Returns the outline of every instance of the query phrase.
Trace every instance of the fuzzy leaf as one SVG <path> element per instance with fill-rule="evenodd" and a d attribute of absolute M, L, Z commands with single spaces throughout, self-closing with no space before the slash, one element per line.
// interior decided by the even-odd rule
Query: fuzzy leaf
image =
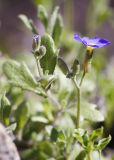
<path fill-rule="evenodd" d="M 58 45 L 59 44 L 62 33 L 63 25 L 62 16 L 61 18 L 60 14 L 58 14 L 56 20 L 55 24 L 53 28 L 52 37 L 54 40 L 56 45 Z"/>
<path fill-rule="evenodd" d="M 63 59 L 64 58 L 59 57 L 58 60 L 58 64 L 63 73 L 67 76 L 67 74 L 70 74 L 70 71 L 67 64 L 66 63 Z"/>
<path fill-rule="evenodd" d="M 46 53 L 42 58 L 40 61 L 40 64 L 43 70 L 43 73 L 53 74 L 53 72 L 54 72 L 57 60 L 57 56 L 58 52 L 55 48 L 55 46 L 54 42 L 52 38 L 49 34 L 44 34 L 46 35 L 42 36 L 41 41 L 41 45 L 45 46 L 46 48 Z"/>
<path fill-rule="evenodd" d="M 29 30 L 34 34 L 38 34 L 38 33 L 35 26 L 34 27 L 33 21 L 26 16 L 27 15 L 21 14 L 18 16 L 20 20 L 21 20 L 28 30 Z"/>
<path fill-rule="evenodd" d="M 103 150 L 108 144 L 111 140 L 111 136 L 110 135 L 106 138 L 103 138 L 103 139 L 99 141 L 98 145 L 95 145 L 95 150 Z"/>
<path fill-rule="evenodd" d="M 80 65 L 78 60 L 76 59 L 75 59 L 71 68 L 73 76 L 77 75 L 78 73 L 79 75 L 80 69 Z"/>
<path fill-rule="evenodd" d="M 51 36 L 53 35 L 54 27 L 56 22 L 59 9 L 58 5 L 54 10 L 50 18 L 50 22 L 48 28 L 49 32 Z"/>
<path fill-rule="evenodd" d="M 99 128 L 95 130 L 94 129 L 90 137 L 91 141 L 93 141 L 97 139 L 97 138 L 103 134 L 103 127 Z"/>
<path fill-rule="evenodd" d="M 44 25 L 46 29 L 48 25 L 48 15 L 46 9 L 45 10 L 44 6 L 40 5 L 38 7 L 38 17 L 42 22 Z"/>
<path fill-rule="evenodd" d="M 81 106 L 81 114 L 84 118 L 85 119 L 89 120 L 93 122 L 100 122 L 104 121 L 104 117 L 103 116 L 100 112 L 100 111 L 96 109 L 96 105 L 94 104 L 89 103 L 85 102 L 86 103 L 82 103 Z"/>
<path fill-rule="evenodd" d="M 41 88 L 39 88 L 36 81 L 28 68 L 26 64 L 23 63 L 21 64 L 13 60 L 10 60 L 6 61 L 3 65 L 3 70 L 5 74 L 9 80 L 10 83 L 14 86 L 19 87 L 23 89 L 32 91 L 36 93 L 36 94 L 43 95 L 41 94 L 45 95 L 44 94 Z"/>

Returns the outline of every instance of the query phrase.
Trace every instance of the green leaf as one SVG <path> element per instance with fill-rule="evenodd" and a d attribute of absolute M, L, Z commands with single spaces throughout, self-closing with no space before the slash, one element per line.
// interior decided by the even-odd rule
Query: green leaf
<path fill-rule="evenodd" d="M 38 18 L 41 20 L 47 30 L 48 22 L 48 15 L 46 9 L 45 10 L 44 6 L 40 5 L 38 7 Z"/>
<path fill-rule="evenodd" d="M 85 131 L 83 137 L 83 142 L 85 146 L 88 146 L 89 140 L 90 142 L 89 136 L 87 131 Z"/>
<path fill-rule="evenodd" d="M 41 95 L 45 95 L 45 94 L 41 88 L 39 88 L 37 83 L 33 76 L 28 68 L 26 64 L 23 63 L 21 64 L 13 60 L 7 60 L 3 65 L 3 70 L 5 74 L 9 80 L 10 83 L 14 86 L 19 87 L 25 90 L 29 90 L 35 92 L 37 94 Z"/>
<path fill-rule="evenodd" d="M 21 103 L 20 106 L 18 106 L 17 110 L 15 112 L 15 116 L 17 124 L 17 128 L 19 129 L 23 129 L 29 117 L 29 108 L 27 102 L 25 102 L 25 101 Z"/>
<path fill-rule="evenodd" d="M 93 146 L 95 147 L 95 150 L 102 150 L 108 145 L 111 140 L 111 136 L 110 135 L 106 138 L 103 138 L 103 139 L 99 141 L 98 145 Z"/>
<path fill-rule="evenodd" d="M 86 154 L 87 154 L 85 150 L 82 150 L 78 155 L 75 160 L 84 160 L 86 156 Z"/>
<path fill-rule="evenodd" d="M 51 135 L 50 137 L 53 142 L 56 142 L 58 137 L 59 132 L 58 132 L 56 128 L 52 128 Z"/>
<path fill-rule="evenodd" d="M 96 109 L 96 105 L 94 104 L 89 103 L 85 102 L 86 103 L 82 103 L 81 106 L 81 114 L 84 118 L 85 119 L 89 120 L 93 122 L 100 122 L 104 121 L 104 117 L 103 116 L 100 112 L 100 111 Z"/>
<path fill-rule="evenodd" d="M 78 60 L 76 59 L 75 59 L 71 68 L 72 75 L 73 77 L 80 73 L 80 65 Z"/>
<path fill-rule="evenodd" d="M 60 39 L 62 34 L 63 27 L 63 23 L 62 18 L 60 14 L 58 14 L 56 20 L 55 24 L 53 28 L 52 37 L 53 38 L 56 45 L 58 45 L 60 43 Z"/>
<path fill-rule="evenodd" d="M 95 141 L 97 138 L 103 134 L 103 127 L 99 128 L 95 130 L 94 129 L 91 135 L 90 138 L 91 141 Z"/>
<path fill-rule="evenodd" d="M 11 110 L 11 106 L 10 102 L 5 95 L 4 93 L 1 97 L 0 111 L 0 114 L 1 120 L 5 125 L 9 125 L 9 117 Z"/>
<path fill-rule="evenodd" d="M 64 60 L 62 59 L 64 58 L 58 57 L 58 64 L 63 73 L 67 76 L 69 73 L 70 75 L 70 71 L 68 66 Z"/>
<path fill-rule="evenodd" d="M 84 146 L 83 138 L 84 132 L 84 130 L 79 128 L 80 129 L 75 129 L 73 134 L 73 138 L 74 136 L 78 142 L 83 146 Z"/>
<path fill-rule="evenodd" d="M 43 73 L 53 74 L 53 72 L 54 72 L 57 60 L 57 56 L 58 52 L 55 48 L 55 46 L 54 42 L 52 38 L 49 34 L 44 34 L 46 35 L 42 36 L 41 41 L 41 45 L 45 46 L 46 48 L 46 53 L 42 58 L 40 61 L 40 64 L 43 70 Z"/>
<path fill-rule="evenodd" d="M 58 137 L 57 141 L 60 142 L 65 143 L 66 142 L 66 138 L 65 135 L 63 131 L 60 131 L 58 135 Z"/>
<path fill-rule="evenodd" d="M 51 15 L 49 24 L 48 29 L 51 36 L 53 35 L 54 28 L 57 18 L 59 9 L 58 5 L 54 10 L 52 14 Z"/>
<path fill-rule="evenodd" d="M 18 16 L 20 20 L 21 20 L 28 30 L 29 30 L 34 34 L 38 34 L 38 33 L 35 26 L 34 25 L 31 19 L 29 19 L 26 15 L 22 14 L 21 14 Z"/>

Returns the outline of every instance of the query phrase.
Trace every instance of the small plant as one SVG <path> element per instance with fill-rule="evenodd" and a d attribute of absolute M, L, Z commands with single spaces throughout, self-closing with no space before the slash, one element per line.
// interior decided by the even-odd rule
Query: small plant
<path fill-rule="evenodd" d="M 3 88 L 0 100 L 1 101 L 0 112 L 0 118 L 1 122 L 8 126 L 8 130 L 16 128 L 15 132 L 16 138 L 15 142 L 23 160 L 63 160 L 98 160 L 98 158 L 94 157 L 93 153 L 97 151 L 99 156 L 99 160 L 103 158 L 101 152 L 111 140 L 110 134 L 107 138 L 102 138 L 103 134 L 103 127 L 93 130 L 91 123 L 101 122 L 104 121 L 104 117 L 101 112 L 97 109 L 97 105 L 89 102 L 89 97 L 83 97 L 83 84 L 86 79 L 85 76 L 89 74 L 93 57 L 94 49 L 104 47 L 110 44 L 108 40 L 96 37 L 92 38 L 85 37 L 81 38 L 78 34 L 72 35 L 72 40 L 75 45 L 75 39 L 86 46 L 86 52 L 82 59 L 75 58 L 69 66 L 61 56 L 61 42 L 62 44 L 61 36 L 63 29 L 63 25 L 62 18 L 59 12 L 59 7 L 56 7 L 50 17 L 43 6 L 39 5 L 38 12 L 38 17 L 44 26 L 45 32 L 42 36 L 37 30 L 37 27 L 33 23 L 33 21 L 24 15 L 18 15 L 25 25 L 33 34 L 32 54 L 33 54 L 36 64 L 34 63 L 37 69 L 37 75 L 31 72 L 28 67 L 24 62 L 22 63 L 9 59 L 3 63 L 4 83 L 1 82 Z M 65 82 L 70 89 L 70 90 L 61 89 Z M 4 87 L 5 89 L 5 93 L 3 93 Z"/>

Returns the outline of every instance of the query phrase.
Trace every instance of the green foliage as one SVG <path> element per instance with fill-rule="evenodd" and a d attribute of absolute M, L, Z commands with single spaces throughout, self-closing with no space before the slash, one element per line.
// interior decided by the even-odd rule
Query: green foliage
<path fill-rule="evenodd" d="M 0 119 L 5 125 L 9 125 L 10 121 L 9 119 L 11 110 L 11 106 L 10 102 L 5 95 L 6 94 L 4 94 L 0 96 Z"/>
<path fill-rule="evenodd" d="M 107 145 L 111 141 L 111 137 L 109 134 L 109 137 L 101 139 L 100 141 L 99 138 L 103 133 L 103 128 L 98 128 L 100 129 L 93 130 L 93 131 L 90 135 L 87 130 L 80 129 L 76 129 L 75 128 L 74 133 L 73 135 L 76 139 L 81 145 L 83 149 L 82 153 L 81 151 L 80 154 L 76 157 L 79 158 L 82 156 L 84 156 L 84 157 L 89 153 L 92 151 L 102 151 Z"/>
<path fill-rule="evenodd" d="M 86 157 L 86 153 L 83 149 L 76 158 L 76 160 L 84 160 Z"/>
<path fill-rule="evenodd" d="M 10 81 L 8 82 L 14 86 L 22 88 L 22 89 L 29 90 L 36 93 L 37 94 L 41 95 L 45 95 L 45 94 L 41 88 L 39 88 L 37 83 L 33 76 L 28 68 L 25 63 L 20 64 L 17 62 L 13 60 L 9 60 L 5 62 L 3 66 L 3 70 L 5 74 L 9 80 Z"/>
<path fill-rule="evenodd" d="M 45 46 L 46 48 L 46 53 L 42 59 L 40 60 L 40 64 L 43 70 L 44 75 L 45 74 L 47 73 L 49 74 L 53 74 L 53 73 L 55 69 L 56 63 L 57 61 L 58 51 L 55 47 L 55 46 L 54 42 L 52 38 L 49 34 L 44 34 L 46 35 L 42 36 L 41 41 L 41 45 Z"/>
<path fill-rule="evenodd" d="M 62 71 L 66 76 L 70 74 L 70 70 L 68 66 L 64 60 L 62 59 L 64 58 L 58 57 L 58 64 L 60 68 Z"/>
<path fill-rule="evenodd" d="M 99 61 L 99 56 L 93 70 L 85 76 L 83 73 L 83 64 L 84 54 L 80 54 L 82 50 L 79 45 L 74 43 L 73 34 L 65 30 L 65 26 L 63 35 L 62 36 L 63 26 L 62 17 L 59 12 L 59 7 L 55 7 L 52 12 L 47 11 L 43 4 L 47 5 L 48 3 L 52 5 L 52 1 L 40 0 L 34 0 L 38 4 L 38 11 L 37 15 L 39 20 L 41 21 L 45 32 L 40 34 L 40 30 L 37 30 L 32 20 L 25 15 L 21 14 L 19 17 L 27 29 L 34 34 L 38 34 L 35 40 L 33 36 L 32 52 L 33 58 L 35 58 L 37 65 L 31 60 L 31 56 L 27 55 L 28 60 L 28 66 L 22 62 L 23 58 L 19 62 L 9 59 L 8 57 L 0 58 L 0 121 L 8 127 L 6 129 L 8 133 L 14 132 L 15 138 L 15 142 L 18 150 L 20 151 L 21 159 L 26 160 L 85 160 L 89 158 L 93 160 L 99 160 L 90 154 L 96 151 L 100 153 L 108 145 L 111 140 L 111 136 L 104 138 L 106 130 L 107 129 L 102 127 L 95 130 L 93 128 L 97 122 L 99 126 L 104 120 L 104 114 L 107 118 L 105 124 L 109 125 L 114 120 L 113 115 L 114 108 L 113 110 L 114 102 L 113 100 L 114 94 L 113 90 L 114 86 L 113 84 L 114 76 L 111 81 L 111 75 L 105 77 L 100 71 L 105 67 L 103 62 Z M 95 9 L 92 13 L 93 18 L 90 24 L 92 31 L 95 31 L 97 22 L 99 26 L 106 20 L 109 15 L 109 11 L 106 4 L 101 0 L 96 2 L 92 1 L 91 3 Z M 99 103 L 100 96 L 104 94 L 104 100 L 108 106 L 107 112 L 102 112 L 104 105 Z M 38 76 L 36 75 L 36 68 L 38 72 Z M 103 4 L 104 8 L 100 9 Z M 61 56 L 65 58 L 59 57 L 60 52 Z M 97 103 L 95 105 L 91 102 Z M 77 54 L 72 54 L 76 52 Z"/>
<path fill-rule="evenodd" d="M 21 14 L 19 16 L 20 19 L 24 24 L 28 30 L 29 30 L 34 34 L 38 34 L 38 33 L 35 26 L 34 27 L 33 21 L 26 16 L 27 15 Z"/>
<path fill-rule="evenodd" d="M 58 45 L 60 42 L 60 40 L 63 28 L 63 23 L 62 18 L 60 14 L 58 14 L 56 20 L 55 24 L 53 28 L 52 37 L 54 40 L 56 45 Z"/>
<path fill-rule="evenodd" d="M 109 134 L 109 137 L 101 139 L 97 145 L 95 145 L 95 150 L 102 150 L 108 145 L 111 140 L 111 136 Z"/>
<path fill-rule="evenodd" d="M 45 8 L 43 7 L 45 6 L 39 5 L 38 8 L 38 17 L 41 21 L 45 27 L 46 29 L 48 25 L 48 14 Z"/>

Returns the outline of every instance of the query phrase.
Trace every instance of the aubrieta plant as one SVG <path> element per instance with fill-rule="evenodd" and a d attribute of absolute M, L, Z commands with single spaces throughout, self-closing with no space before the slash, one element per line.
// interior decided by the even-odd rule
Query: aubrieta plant
<path fill-rule="evenodd" d="M 86 53 L 83 55 L 84 59 L 79 60 L 76 58 L 69 66 L 60 55 L 61 51 L 60 42 L 63 26 L 62 18 L 59 12 L 59 7 L 56 7 L 51 16 L 47 12 L 43 6 L 39 5 L 38 10 L 38 17 L 43 25 L 45 30 L 44 34 L 40 34 L 37 29 L 32 20 L 23 15 L 19 15 L 19 17 L 25 25 L 33 34 L 32 53 L 34 57 L 35 61 L 34 65 L 37 69 L 38 74 L 34 76 L 29 69 L 25 63 L 20 63 L 13 60 L 6 60 L 3 64 L 3 71 L 8 80 L 9 84 L 8 88 L 4 94 L 0 97 L 1 102 L 0 113 L 2 123 L 10 127 L 7 129 L 13 130 L 16 126 L 15 134 L 16 138 L 15 142 L 23 160 L 99 160 L 104 159 L 101 152 L 111 140 L 110 134 L 107 138 L 103 138 L 103 127 L 94 130 L 92 127 L 93 123 L 104 121 L 104 117 L 101 112 L 97 109 L 97 105 L 91 103 L 83 98 L 83 94 L 81 93 L 86 74 L 89 74 L 94 51 L 95 49 L 108 46 L 111 43 L 106 39 L 97 37 L 93 38 L 84 37 L 82 38 L 77 34 L 72 35 L 72 42 L 76 44 L 75 40 L 80 42 L 86 46 Z M 61 86 L 63 87 L 66 82 L 68 88 L 70 85 L 70 90 L 62 90 Z M 12 97 L 11 104 L 6 96 L 6 95 L 10 95 Z M 15 122 L 15 127 L 12 128 L 12 123 Z M 33 92 L 36 96 L 30 93 L 29 92 Z M 29 91 L 26 93 L 23 90 Z"/>

